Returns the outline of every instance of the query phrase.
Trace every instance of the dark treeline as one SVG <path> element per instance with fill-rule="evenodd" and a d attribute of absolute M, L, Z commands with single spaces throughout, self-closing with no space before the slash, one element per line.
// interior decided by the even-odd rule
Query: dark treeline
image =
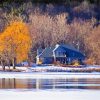
<path fill-rule="evenodd" d="M 87 2 L 98 4 L 96 5 L 100 4 L 100 0 L 0 0 L 0 3 L 8 2 L 9 3 L 13 2 L 18 3 L 29 2 L 30 1 L 34 3 L 47 3 L 60 4 L 69 4 L 73 2 L 75 2 L 80 3 L 84 1 L 89 1 Z"/>
<path fill-rule="evenodd" d="M 54 15 L 59 14 L 65 12 L 67 12 L 69 14 L 68 18 L 69 16 L 68 21 L 71 22 L 75 17 L 78 18 L 82 18 L 83 20 L 86 19 L 92 19 L 90 18 L 94 17 L 98 20 L 100 20 L 100 8 L 98 4 L 100 4 L 100 0 L 0 0 L 0 7 L 4 9 L 4 11 L 9 13 L 10 11 L 11 13 L 12 9 L 14 10 L 17 15 L 19 12 L 24 15 L 28 17 L 29 13 L 27 13 L 31 11 L 32 10 L 38 9 L 37 8 L 38 6 L 39 10 L 43 13 L 47 12 L 49 15 Z M 25 10 L 24 7 L 24 6 L 26 6 Z M 28 9 L 29 11 L 27 11 Z"/>

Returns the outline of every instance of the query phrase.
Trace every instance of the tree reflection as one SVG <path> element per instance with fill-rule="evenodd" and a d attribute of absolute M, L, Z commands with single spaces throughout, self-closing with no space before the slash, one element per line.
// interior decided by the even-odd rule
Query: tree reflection
<path fill-rule="evenodd" d="M 4 78 L 0 79 L 0 89 L 37 89 L 35 90 L 44 89 L 54 89 L 52 90 L 61 89 L 59 90 L 63 89 L 67 89 L 65 90 L 72 89 L 100 89 L 100 79 L 76 79 L 78 78 L 72 79 L 37 79 L 39 78 L 35 79 L 24 79 L 8 78 Z"/>

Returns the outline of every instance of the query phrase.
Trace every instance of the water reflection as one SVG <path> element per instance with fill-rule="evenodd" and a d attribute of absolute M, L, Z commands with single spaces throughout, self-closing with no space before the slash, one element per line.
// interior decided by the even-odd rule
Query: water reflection
<path fill-rule="evenodd" d="M 12 78 L 14 79 L 10 78 L 4 78 L 0 79 L 0 89 L 100 89 L 100 79 L 76 79 L 78 78 L 72 79 L 18 79 Z"/>

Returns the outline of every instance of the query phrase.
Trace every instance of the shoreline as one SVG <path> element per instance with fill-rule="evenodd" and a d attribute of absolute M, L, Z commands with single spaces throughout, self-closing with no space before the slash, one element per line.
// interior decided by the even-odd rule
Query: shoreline
<path fill-rule="evenodd" d="M 42 66 L 27 67 L 16 67 L 16 69 L 13 69 L 12 65 L 9 71 L 9 69 L 6 65 L 6 69 L 7 70 L 3 71 L 1 65 L 0 68 L 0 72 L 63 72 L 78 73 L 91 73 L 98 72 L 99 74 L 100 70 L 100 65 L 97 65 L 84 67 L 78 68 L 80 67 L 66 67 L 56 66 L 52 65 L 52 66 L 47 65 L 49 66 L 45 65 L 47 66 L 42 65 Z"/>
<path fill-rule="evenodd" d="M 59 78 L 57 79 L 62 78 L 100 78 L 100 73 L 72 73 L 68 72 L 70 73 L 64 72 L 30 72 L 32 73 L 24 72 L 0 72 L 0 78 L 17 78 L 21 79 L 25 78 L 38 79 L 52 79 Z"/>

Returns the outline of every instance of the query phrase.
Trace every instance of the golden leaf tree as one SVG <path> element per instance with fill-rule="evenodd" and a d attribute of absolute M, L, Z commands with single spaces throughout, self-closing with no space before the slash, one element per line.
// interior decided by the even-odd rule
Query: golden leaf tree
<path fill-rule="evenodd" d="M 4 55 L 7 56 L 5 58 L 9 59 L 12 63 L 13 64 L 13 68 L 15 68 L 15 65 L 16 61 L 17 63 L 27 59 L 28 58 L 28 54 L 30 50 L 31 46 L 31 39 L 27 25 L 21 21 L 12 21 L 14 22 L 10 22 L 10 24 L 6 27 L 4 31 L 1 35 L 0 38 L 1 38 L 0 41 L 0 48 L 2 48 L 1 51 L 0 50 L 2 56 L 1 56 L 3 59 Z M 6 53 L 6 55 L 4 54 Z"/>

